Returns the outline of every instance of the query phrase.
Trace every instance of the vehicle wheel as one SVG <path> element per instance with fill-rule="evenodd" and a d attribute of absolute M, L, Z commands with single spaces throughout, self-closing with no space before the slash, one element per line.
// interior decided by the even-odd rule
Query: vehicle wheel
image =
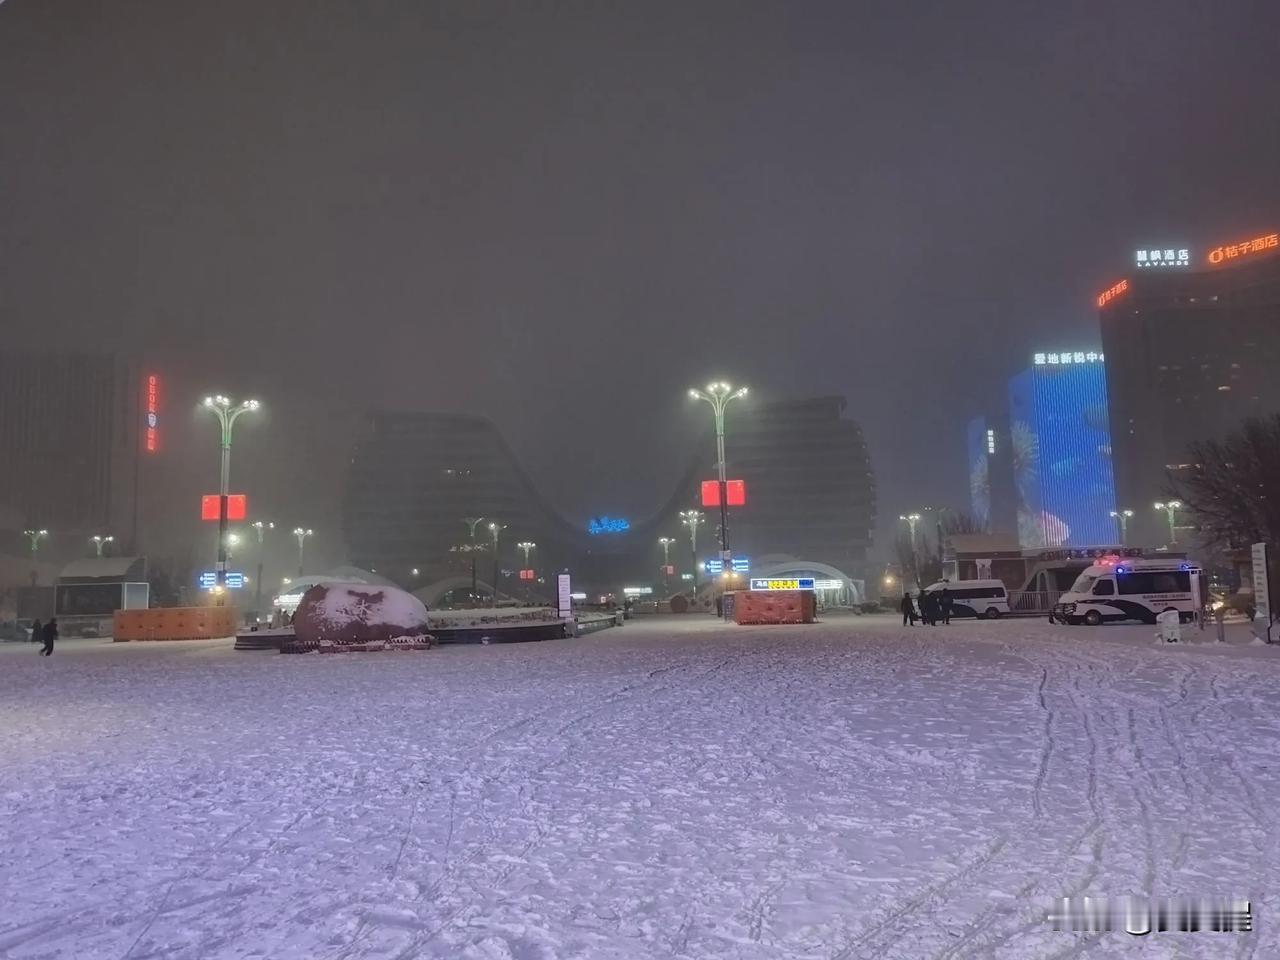
<path fill-rule="evenodd" d="M 985 611 L 985 618 L 991 620 L 999 618 L 1001 612 L 992 606 Z"/>
<path fill-rule="evenodd" d="M 1102 617 L 1098 610 L 1090 610 L 1085 614 L 1084 621 L 1088 626 L 1099 626 L 1102 622 Z"/>

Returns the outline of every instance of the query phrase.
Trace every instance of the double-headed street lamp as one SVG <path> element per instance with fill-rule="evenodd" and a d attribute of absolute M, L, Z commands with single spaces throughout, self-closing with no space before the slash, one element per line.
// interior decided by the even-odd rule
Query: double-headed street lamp
<path fill-rule="evenodd" d="M 114 542 L 114 537 L 109 535 L 105 536 L 99 535 L 94 535 L 88 538 L 94 543 L 96 551 L 96 556 L 99 558 L 103 557 L 104 545 Z"/>
<path fill-rule="evenodd" d="M 499 537 L 502 530 L 506 529 L 506 525 L 499 523 L 495 521 L 488 524 L 492 539 L 494 558 L 492 593 L 492 605 L 496 608 L 499 574 Z"/>
<path fill-rule="evenodd" d="M 910 536 L 913 552 L 917 542 L 916 536 L 917 525 L 922 518 L 920 513 L 912 513 L 899 516 L 900 521 L 907 522 L 910 530 Z"/>
<path fill-rule="evenodd" d="M 1119 530 L 1121 547 L 1127 546 L 1127 526 L 1129 519 L 1135 515 L 1133 509 L 1110 510 L 1110 516 L 1117 521 Z"/>
<path fill-rule="evenodd" d="M 314 531 L 309 528 L 297 527 L 292 531 L 298 542 L 298 575 L 302 577 L 304 568 L 304 550 L 306 538 L 314 535 Z"/>
<path fill-rule="evenodd" d="M 221 394 L 204 397 L 203 406 L 212 411 L 218 419 L 221 430 L 221 453 L 220 492 L 218 550 L 216 570 L 216 582 L 220 595 L 225 590 L 227 567 L 227 544 L 229 469 L 233 428 L 237 419 L 246 412 L 255 411 L 261 406 L 257 400 L 251 399 L 237 404 Z"/>
<path fill-rule="evenodd" d="M 530 555 L 531 551 L 536 547 L 536 542 L 524 541 L 516 544 L 517 548 L 521 550 L 523 554 L 523 567 L 529 568 Z"/>
<path fill-rule="evenodd" d="M 727 530 L 727 480 L 725 450 L 725 412 L 729 403 L 738 398 L 746 396 L 748 392 L 748 387 L 733 388 L 729 383 L 715 382 L 708 385 L 705 390 L 690 389 L 689 396 L 695 399 L 704 400 L 713 407 L 717 447 L 717 462 L 721 521 L 720 532 L 721 559 L 727 567 L 731 558 Z"/>
<path fill-rule="evenodd" d="M 1171 546 L 1177 542 L 1177 525 L 1176 518 L 1177 512 L 1183 508 L 1184 504 L 1179 500 L 1172 500 L 1164 502 L 1155 502 L 1153 506 L 1155 510 L 1165 512 L 1168 520 L 1170 538 L 1169 542 Z"/>
<path fill-rule="evenodd" d="M 670 594 L 670 549 L 672 544 L 676 543 L 675 538 L 667 537 L 663 536 L 658 539 L 659 544 L 662 548 L 664 557 L 663 571 L 665 588 Z"/>
<path fill-rule="evenodd" d="M 697 576 L 697 554 L 696 543 L 698 526 L 705 521 L 705 516 L 702 512 L 695 509 L 689 509 L 679 513 L 682 524 L 686 526 L 689 531 L 691 550 L 691 556 L 693 564 L 693 589 L 696 598 L 698 585 Z"/>

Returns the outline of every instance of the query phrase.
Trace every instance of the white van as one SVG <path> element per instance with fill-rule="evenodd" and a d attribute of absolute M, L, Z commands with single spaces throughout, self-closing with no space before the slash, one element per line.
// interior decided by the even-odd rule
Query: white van
<path fill-rule="evenodd" d="M 1154 560 L 1117 559 L 1092 565 L 1082 572 L 1070 590 L 1062 595 L 1052 611 L 1051 618 L 1064 623 L 1096 625 L 1106 622 L 1133 620 L 1154 624 L 1159 613 L 1176 610 L 1182 622 L 1190 622 L 1199 608 L 1203 595 L 1202 570 L 1198 564 L 1180 559 Z"/>
<path fill-rule="evenodd" d="M 952 616 L 994 619 L 1009 613 L 1008 591 L 1004 583 L 997 579 L 952 581 L 938 581 L 925 588 L 926 593 L 940 593 L 945 587 L 949 592 L 953 601 Z"/>

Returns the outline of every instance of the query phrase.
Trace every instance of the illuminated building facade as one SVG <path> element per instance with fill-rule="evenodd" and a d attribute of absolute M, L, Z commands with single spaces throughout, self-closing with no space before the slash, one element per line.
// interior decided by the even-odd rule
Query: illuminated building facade
<path fill-rule="evenodd" d="M 1159 544 L 1168 540 L 1166 521 L 1154 513 L 1150 504 L 1167 496 L 1169 481 L 1190 467 L 1189 445 L 1195 441 L 1217 438 L 1236 428 L 1245 417 L 1280 412 L 1280 234 L 1250 233 L 1200 251 L 1190 250 L 1190 268 L 1135 270 L 1124 292 L 1100 304 L 1100 323 L 1106 366 L 1118 503 L 1136 511 L 1130 529 L 1132 542 Z"/>
<path fill-rule="evenodd" d="M 1110 515 L 1116 504 L 1109 425 L 1105 361 L 1099 350 L 1036 354 L 1032 366 L 1009 382 L 1009 416 L 1017 510 L 1019 542 L 1026 547 L 1105 544 L 1115 542 L 1115 522 Z"/>

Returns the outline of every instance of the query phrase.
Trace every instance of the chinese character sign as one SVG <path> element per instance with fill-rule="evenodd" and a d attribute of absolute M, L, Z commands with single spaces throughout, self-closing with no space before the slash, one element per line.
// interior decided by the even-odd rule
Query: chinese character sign
<path fill-rule="evenodd" d="M 1129 285 L 1127 279 L 1119 282 L 1101 293 L 1097 299 L 1097 305 L 1101 307 L 1105 306 L 1116 297 L 1128 290 Z"/>
<path fill-rule="evenodd" d="M 158 449 L 158 405 L 159 379 L 157 375 L 153 374 L 147 376 L 145 387 L 145 405 L 144 446 L 147 453 L 155 453 Z"/>
<path fill-rule="evenodd" d="M 1271 233 L 1266 235 L 1241 242 L 1220 246 L 1212 250 L 1208 255 L 1209 264 L 1215 265 L 1252 254 L 1280 247 L 1280 233 Z"/>
<path fill-rule="evenodd" d="M 1139 268 L 1185 266 L 1190 266 L 1190 252 L 1188 248 L 1148 248 L 1135 251 L 1135 265 Z"/>
<path fill-rule="evenodd" d="M 1033 366 L 1058 365 L 1066 365 L 1105 362 L 1104 353 L 1099 351 L 1061 351 L 1063 352 L 1034 353 L 1033 358 Z"/>

